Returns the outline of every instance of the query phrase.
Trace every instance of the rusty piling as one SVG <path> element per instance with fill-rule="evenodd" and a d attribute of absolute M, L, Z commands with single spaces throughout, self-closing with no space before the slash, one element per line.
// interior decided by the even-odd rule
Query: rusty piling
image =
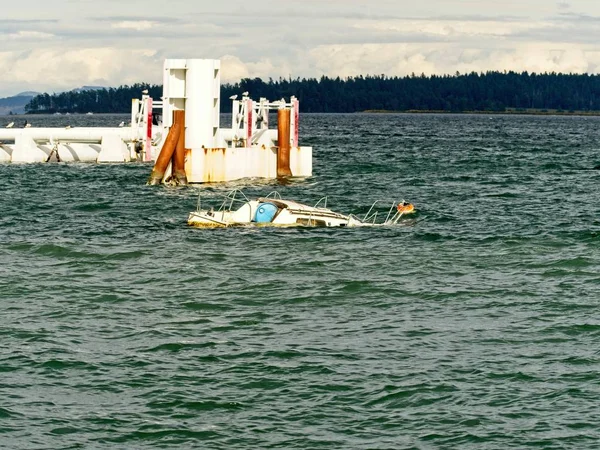
<path fill-rule="evenodd" d="M 172 179 L 175 184 L 180 185 L 187 185 L 187 178 L 185 170 L 185 155 L 186 151 L 185 146 L 185 111 L 174 111 L 174 121 L 181 124 L 181 129 L 179 137 L 172 159 Z"/>
<path fill-rule="evenodd" d="M 278 109 L 278 140 L 277 163 L 277 177 L 287 177 L 292 176 L 290 165 L 290 122 L 291 114 L 289 109 Z"/>
<path fill-rule="evenodd" d="M 184 111 L 175 111 L 173 123 L 172 127 L 170 129 L 165 142 L 157 159 L 151 174 L 147 182 L 148 185 L 157 185 L 161 183 L 168 165 L 172 158 L 176 148 L 182 132 L 182 125 L 181 120 L 177 121 L 178 117 L 180 119 L 182 115 L 176 113 L 184 113 Z"/>

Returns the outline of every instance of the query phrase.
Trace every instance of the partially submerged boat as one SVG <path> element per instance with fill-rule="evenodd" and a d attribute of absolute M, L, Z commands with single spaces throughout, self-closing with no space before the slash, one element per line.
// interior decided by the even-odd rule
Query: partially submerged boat
<path fill-rule="evenodd" d="M 206 227 L 210 228 L 240 226 L 282 226 L 351 227 L 380 226 L 397 224 L 404 215 L 414 213 L 415 209 L 413 204 L 403 201 L 398 204 L 394 203 L 388 212 L 385 220 L 378 222 L 378 212 L 373 210 L 378 202 L 373 203 L 366 215 L 361 219 L 353 214 L 346 215 L 332 211 L 327 206 L 327 196 L 320 199 L 313 207 L 291 200 L 282 199 L 278 192 L 273 192 L 266 196 L 253 199 L 248 199 L 241 190 L 234 190 L 226 195 L 219 208 L 203 209 L 200 195 L 198 201 L 197 209 L 189 214 L 188 224 L 197 227 Z"/>

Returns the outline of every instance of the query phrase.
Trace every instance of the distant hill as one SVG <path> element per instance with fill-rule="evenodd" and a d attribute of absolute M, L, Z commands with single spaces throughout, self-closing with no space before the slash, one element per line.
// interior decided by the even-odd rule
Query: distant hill
<path fill-rule="evenodd" d="M 80 93 L 81 92 L 88 91 L 103 90 L 107 88 L 100 86 L 82 86 L 82 87 L 71 90 L 70 92 Z"/>
<path fill-rule="evenodd" d="M 17 96 L 14 97 L 21 96 L 35 96 L 40 94 L 40 92 L 32 91 L 25 91 L 15 95 Z"/>
<path fill-rule="evenodd" d="M 33 98 L 40 93 L 36 92 L 28 91 L 20 93 L 15 96 L 4 98 L 0 98 L 0 115 L 17 114 L 25 114 L 25 107 Z"/>
<path fill-rule="evenodd" d="M 42 95 L 40 92 L 30 91 L 25 91 L 13 96 L 4 98 L 0 98 L 0 116 L 12 114 L 25 114 L 26 110 L 25 107 L 35 96 Z M 100 86 L 83 86 L 66 92 L 80 93 L 88 91 L 95 91 L 104 90 L 107 88 Z"/>

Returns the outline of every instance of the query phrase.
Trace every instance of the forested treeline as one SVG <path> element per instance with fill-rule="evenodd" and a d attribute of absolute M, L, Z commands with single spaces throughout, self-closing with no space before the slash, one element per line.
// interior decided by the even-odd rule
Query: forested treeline
<path fill-rule="evenodd" d="M 221 112 L 231 112 L 230 96 L 247 91 L 256 100 L 263 96 L 272 101 L 294 95 L 301 101 L 301 110 L 305 112 L 356 112 L 370 110 L 406 111 L 413 110 L 458 112 L 465 111 L 504 111 L 508 109 L 532 109 L 591 111 L 600 110 L 600 75 L 578 74 L 496 72 L 474 73 L 439 76 L 412 75 L 403 77 L 369 76 L 350 77 L 345 79 L 328 77 L 295 79 L 263 80 L 259 78 L 243 79 L 239 83 L 223 85 L 221 89 Z M 28 113 L 42 113 L 65 112 L 123 113 L 130 112 L 131 98 L 140 98 L 142 90 L 147 89 L 153 98 L 159 99 L 163 93 L 160 85 L 137 84 L 108 89 L 38 95 L 25 107 Z"/>
<path fill-rule="evenodd" d="M 121 86 L 117 88 L 97 89 L 64 92 L 57 94 L 50 94 L 46 93 L 35 96 L 31 100 L 25 107 L 26 113 L 53 113 L 57 112 L 84 113 L 90 112 L 97 113 L 126 113 L 131 111 L 131 102 L 133 98 L 141 98 L 143 90 L 148 89 L 150 97 L 159 99 L 162 95 L 162 86 L 138 83 L 131 86 Z"/>

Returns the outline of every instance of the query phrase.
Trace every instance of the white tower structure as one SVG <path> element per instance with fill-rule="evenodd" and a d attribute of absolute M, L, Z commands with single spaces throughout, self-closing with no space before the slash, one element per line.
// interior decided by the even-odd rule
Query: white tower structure
<path fill-rule="evenodd" d="M 293 126 L 297 129 L 291 133 L 290 143 L 292 147 L 289 156 L 292 176 L 312 176 L 312 147 L 298 147 L 297 128 L 297 114 L 298 102 L 293 98 L 289 104 L 282 101 L 270 103 L 263 99 L 259 102 L 253 102 L 248 93 L 243 93 L 241 99 L 232 98 L 233 102 L 232 128 L 220 128 L 220 61 L 209 59 L 166 59 L 164 65 L 163 88 L 163 135 L 167 136 L 169 130 L 173 124 L 173 112 L 179 110 L 185 111 L 185 170 L 188 181 L 192 183 L 225 181 L 248 177 L 266 177 L 273 178 L 277 176 L 278 140 L 277 129 L 268 129 L 268 115 L 269 109 L 287 108 L 293 111 L 292 116 Z M 260 115 L 264 120 L 259 128 L 256 120 Z"/>

